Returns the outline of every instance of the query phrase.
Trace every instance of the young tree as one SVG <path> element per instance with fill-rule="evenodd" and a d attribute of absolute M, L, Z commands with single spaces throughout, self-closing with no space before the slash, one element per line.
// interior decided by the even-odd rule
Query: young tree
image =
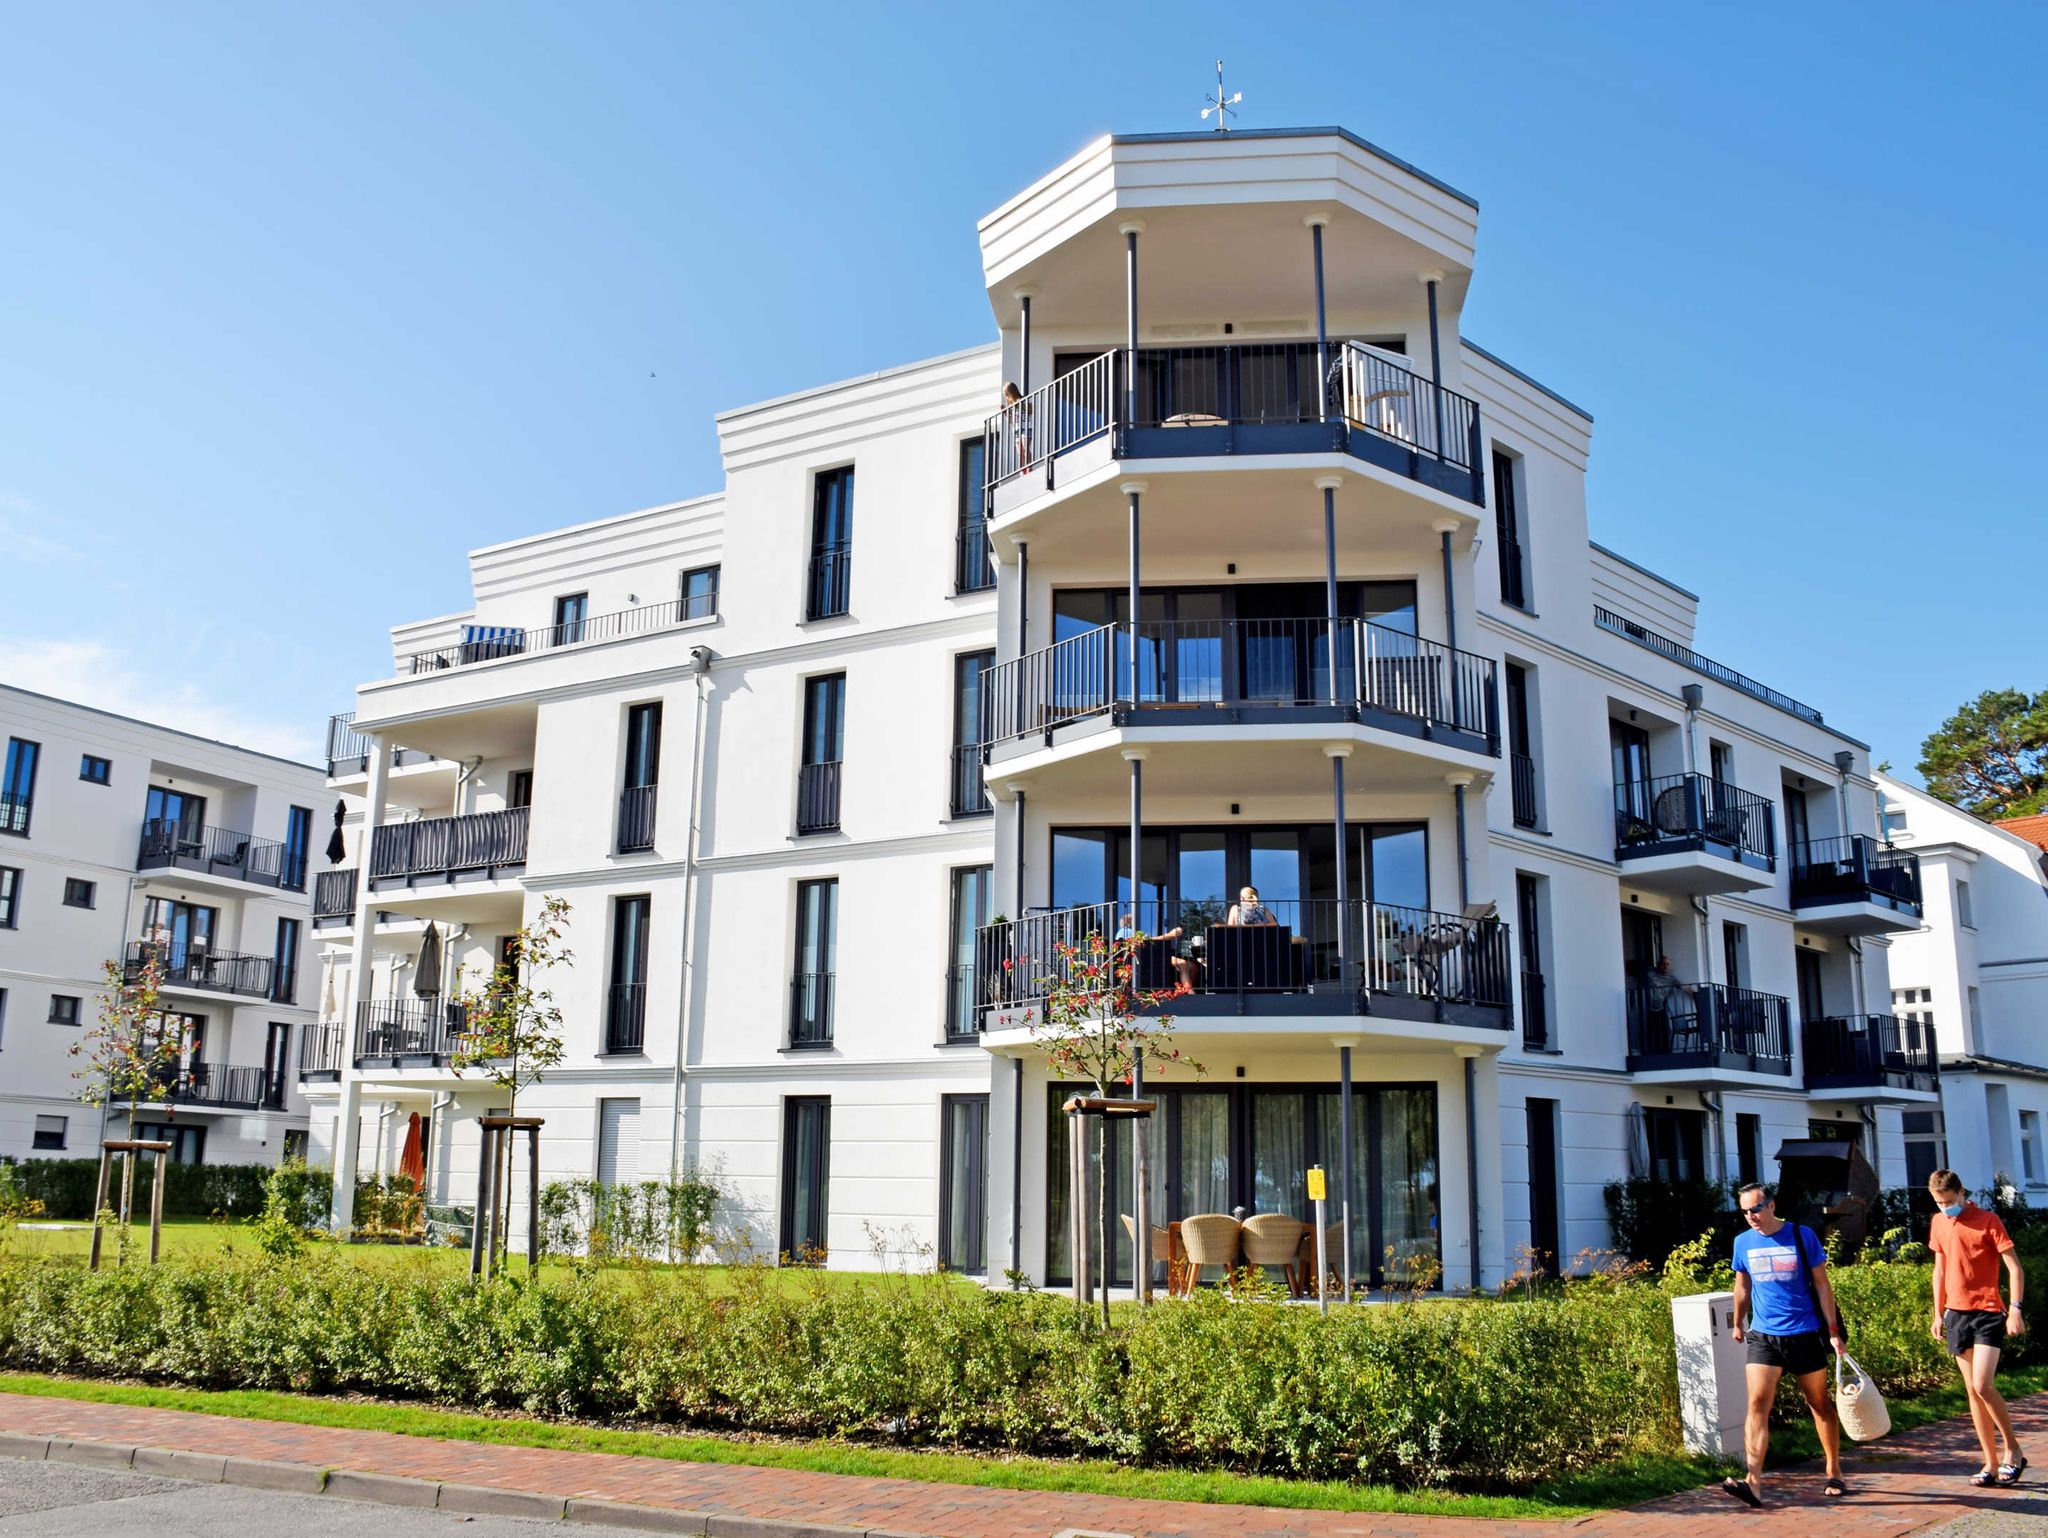
<path fill-rule="evenodd" d="M 2048 689 L 2031 696 L 2019 689 L 1993 689 L 1962 706 L 1923 742 L 1919 767 L 1930 793 L 1988 820 L 2048 811 Z"/>
<path fill-rule="evenodd" d="M 1088 1080 L 1100 1098 L 1109 1098 L 1112 1086 L 1132 1084 L 1134 1068 L 1159 1077 L 1177 1066 L 1201 1077 L 1206 1068 L 1183 1053 L 1172 1036 L 1173 1016 L 1154 1012 L 1163 1004 L 1190 991 L 1185 984 L 1169 989 L 1148 990 L 1136 987 L 1137 961 L 1148 938 L 1140 932 L 1110 939 L 1096 929 L 1080 944 L 1064 941 L 1054 944 L 1050 972 L 1034 981 L 1040 996 L 1030 1030 L 1056 1076 Z M 1107 1176 L 1107 1119 L 1098 1117 L 1098 1204 L 1103 1219 L 1099 1250 L 1099 1279 L 1107 1323 L 1110 1258 Z M 1075 1265 L 1085 1256 L 1082 1213 L 1071 1213 Z M 1004 961 L 1005 970 L 1015 970 L 1015 959 Z"/>
<path fill-rule="evenodd" d="M 551 968 L 573 962 L 573 954 L 563 943 L 571 906 L 565 898 L 549 896 L 533 919 L 511 936 L 503 954 L 481 987 L 466 989 L 459 1000 L 466 1022 L 460 1048 L 449 1061 L 456 1073 L 472 1068 L 508 1092 L 507 1115 L 516 1115 L 519 1093 L 563 1060 L 562 1013 L 551 990 L 539 985 Z M 511 1207 L 508 1172 L 501 1169 L 493 1183 L 494 1204 L 503 1208 L 493 1227 L 501 1242 L 507 1232 Z M 509 1162 L 510 1138 L 501 1141 Z"/>
<path fill-rule="evenodd" d="M 69 1047 L 70 1054 L 82 1061 L 73 1076 L 81 1082 L 81 1100 L 104 1110 L 125 1101 L 131 1140 L 141 1104 L 166 1101 L 173 1091 L 183 1042 L 162 1012 L 160 995 L 165 973 L 160 947 L 143 945 L 138 960 L 128 964 L 109 958 L 102 966 L 104 984 L 97 1002 L 97 1023 Z M 125 1261 L 133 1191 L 134 1153 L 124 1153 L 122 1184 L 119 1202 L 119 1251 Z M 108 1154 L 104 1150 L 94 1216 L 93 1264 L 97 1267 Z"/>

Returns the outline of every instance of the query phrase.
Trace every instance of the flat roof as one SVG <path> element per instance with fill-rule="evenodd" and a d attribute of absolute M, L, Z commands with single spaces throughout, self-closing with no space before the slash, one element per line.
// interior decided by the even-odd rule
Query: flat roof
<path fill-rule="evenodd" d="M 165 733 L 233 752 L 309 770 L 325 776 L 325 764 L 309 764 L 217 739 L 210 738 L 159 723 L 125 715 L 75 701 L 40 693 L 17 686 L 0 684 L 0 690 L 148 729 Z"/>
<path fill-rule="evenodd" d="M 1590 424 L 1595 420 L 1591 413 L 1519 368 L 1479 345 L 1468 337 L 1461 334 L 1458 339 L 1463 346 L 1580 416 Z"/>
<path fill-rule="evenodd" d="M 1111 145 L 1123 144 L 1209 142 L 1226 137 L 1233 139 L 1263 139 L 1335 136 L 1375 156 L 1477 210 L 1480 205 L 1475 198 L 1347 129 L 1335 126 L 1316 127 L 1231 129 L 1226 132 L 1218 130 L 1194 130 L 1133 134 L 1113 134 L 1109 136 Z"/>
<path fill-rule="evenodd" d="M 1594 550 L 1651 579 L 1696 603 L 1703 601 L 1698 594 L 1694 593 L 1656 572 L 1596 541 L 1589 539 L 1588 544 Z"/>

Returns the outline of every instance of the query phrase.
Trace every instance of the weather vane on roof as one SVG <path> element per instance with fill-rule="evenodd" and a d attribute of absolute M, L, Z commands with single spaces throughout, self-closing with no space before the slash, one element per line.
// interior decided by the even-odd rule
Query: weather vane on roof
<path fill-rule="evenodd" d="M 1215 128 L 1218 132 L 1228 132 L 1227 117 L 1235 115 L 1235 106 L 1243 100 L 1241 91 L 1224 96 L 1223 62 L 1219 58 L 1216 62 L 1217 80 L 1215 100 L 1204 97 L 1207 103 L 1200 116 L 1205 122 L 1213 113 L 1216 117 Z"/>

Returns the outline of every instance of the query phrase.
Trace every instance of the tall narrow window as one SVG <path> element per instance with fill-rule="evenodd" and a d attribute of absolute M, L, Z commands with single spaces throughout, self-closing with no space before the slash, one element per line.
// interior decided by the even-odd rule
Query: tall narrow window
<path fill-rule="evenodd" d="M 1561 1241 L 1559 1214 L 1560 1171 L 1558 1127 L 1562 1105 L 1558 1100 L 1532 1097 L 1526 1101 L 1528 1143 L 1531 1243 L 1537 1266 L 1546 1275 L 1559 1276 Z"/>
<path fill-rule="evenodd" d="M 828 1207 L 830 1128 L 830 1101 L 828 1097 L 786 1097 L 783 1148 L 781 1251 L 785 1264 L 822 1265 L 826 1259 Z"/>
<path fill-rule="evenodd" d="M 584 638 L 588 613 L 588 596 L 586 592 L 559 596 L 554 600 L 555 645 L 576 643 Z"/>
<path fill-rule="evenodd" d="M 0 929 L 13 929 L 18 928 L 20 887 L 22 876 L 22 869 L 11 867 L 0 867 Z"/>
<path fill-rule="evenodd" d="M 985 514 L 985 441 L 980 436 L 965 440 L 960 444 L 956 560 L 956 593 L 983 592 L 995 585 L 994 563 L 989 547 Z"/>
<path fill-rule="evenodd" d="M 790 1031 L 791 1047 L 829 1046 L 833 1032 L 833 992 L 836 943 L 837 879 L 801 881 L 797 888 L 797 917 Z"/>
<path fill-rule="evenodd" d="M 983 690 L 984 676 L 994 663 L 994 651 L 986 650 L 959 655 L 955 660 L 955 690 L 952 771 L 951 812 L 955 818 L 993 813 L 983 778 L 981 753 Z"/>
<path fill-rule="evenodd" d="M 292 1003 L 295 998 L 299 965 L 301 920 L 282 916 L 277 922 L 273 962 L 271 997 L 274 1003 Z"/>
<path fill-rule="evenodd" d="M 1506 663 L 1505 668 L 1507 721 L 1511 771 L 1512 815 L 1515 826 L 1529 828 L 1538 826 L 1536 772 L 1534 758 L 1528 670 L 1518 664 Z"/>
<path fill-rule="evenodd" d="M 529 769 L 514 770 L 508 774 L 506 804 L 508 809 L 517 809 L 529 807 L 531 803 L 533 784 L 533 771 Z"/>
<path fill-rule="evenodd" d="M 305 887 L 312 825 L 312 810 L 292 805 L 288 809 L 280 872 L 280 885 L 301 890 Z"/>
<path fill-rule="evenodd" d="M 623 781 L 618 824 L 617 846 L 620 854 L 653 850 L 658 786 L 662 705 L 658 701 L 632 705 L 627 712 Z"/>
<path fill-rule="evenodd" d="M 1975 928 L 1974 917 L 1970 885 L 1969 881 L 1959 880 L 1955 883 L 1957 923 L 1965 928 Z"/>
<path fill-rule="evenodd" d="M 987 1110 L 988 1095 L 947 1095 L 942 1098 L 942 1157 L 940 1203 L 939 1264 L 947 1269 L 974 1276 L 985 1272 Z"/>
<path fill-rule="evenodd" d="M 1741 989 L 1747 984 L 1746 926 L 1724 921 L 1722 928 L 1724 980 L 1729 989 Z"/>
<path fill-rule="evenodd" d="M 199 855 L 204 850 L 204 828 L 207 803 L 204 797 L 152 784 L 147 793 L 145 811 L 145 838 L 155 835 L 155 840 L 177 854 Z"/>
<path fill-rule="evenodd" d="M 1532 1051 L 1549 1051 L 1553 1047 L 1547 1008 L 1547 992 L 1541 941 L 1541 878 L 1524 873 L 1516 873 L 1517 929 L 1521 950 L 1521 997 L 1524 1047 Z"/>
<path fill-rule="evenodd" d="M 610 979 L 604 1050 L 609 1053 L 638 1053 L 644 1049 L 645 1002 L 651 899 L 644 895 L 615 899 Z"/>
<path fill-rule="evenodd" d="M 854 468 L 850 466 L 819 473 L 815 480 L 814 509 L 805 614 L 808 621 L 846 614 L 849 609 L 851 540 L 854 488 Z"/>
<path fill-rule="evenodd" d="M 39 744 L 25 739 L 9 738 L 4 767 L 0 771 L 0 833 L 25 836 L 29 830 L 36 771 L 40 750 Z"/>
<path fill-rule="evenodd" d="M 1516 458 L 1497 447 L 1492 454 L 1493 489 L 1495 505 L 1500 588 L 1503 603 L 1526 610 L 1530 608 L 1527 555 L 1524 544 L 1525 531 L 1521 514 Z"/>
<path fill-rule="evenodd" d="M 687 571 L 682 574 L 680 588 L 680 620 L 697 620 L 715 617 L 719 612 L 720 568 L 717 564 Z"/>
<path fill-rule="evenodd" d="M 840 825 L 840 792 L 844 726 L 845 674 L 834 674 L 810 679 L 806 681 L 802 752 L 798 790 L 797 832 L 803 834 L 837 830 Z"/>
<path fill-rule="evenodd" d="M 974 987 L 974 972 L 978 930 L 990 921 L 992 882 L 992 865 L 956 868 L 953 875 L 946 1031 L 948 1039 L 971 1038 L 978 1029 Z"/>
<path fill-rule="evenodd" d="M 1762 1141 L 1761 1116 L 1756 1113 L 1737 1113 L 1737 1146 L 1739 1180 L 1746 1185 L 1760 1181 L 1762 1172 Z"/>

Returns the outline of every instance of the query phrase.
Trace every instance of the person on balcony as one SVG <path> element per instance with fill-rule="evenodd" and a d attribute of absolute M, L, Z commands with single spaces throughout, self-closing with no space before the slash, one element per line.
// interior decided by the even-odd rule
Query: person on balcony
<path fill-rule="evenodd" d="M 1256 888 L 1247 885 L 1240 890 L 1239 901 L 1230 908 L 1225 924 L 1230 927 L 1259 926 L 1273 926 L 1278 924 L 1278 920 L 1272 910 L 1262 903 Z"/>
<path fill-rule="evenodd" d="M 1032 469 L 1032 428 L 1030 408 L 1024 404 L 1024 398 L 1014 382 L 1005 382 L 1002 401 L 1005 419 L 1013 442 L 1018 471 L 1023 472 Z"/>
<path fill-rule="evenodd" d="M 1178 925 L 1157 935 L 1141 936 L 1134 926 L 1134 915 L 1128 911 L 1120 914 L 1119 925 L 1114 937 L 1117 942 L 1122 943 L 1144 940 L 1166 942 L 1170 947 L 1167 958 L 1175 975 L 1176 983 L 1182 992 L 1194 991 L 1198 974 L 1198 964 L 1181 953 L 1180 943 L 1184 935 L 1184 928 Z M 1133 961 L 1134 976 L 1141 970 L 1138 959 L 1134 954 Z M 1137 976 L 1137 986 L 1146 986 L 1142 976 Z"/>

